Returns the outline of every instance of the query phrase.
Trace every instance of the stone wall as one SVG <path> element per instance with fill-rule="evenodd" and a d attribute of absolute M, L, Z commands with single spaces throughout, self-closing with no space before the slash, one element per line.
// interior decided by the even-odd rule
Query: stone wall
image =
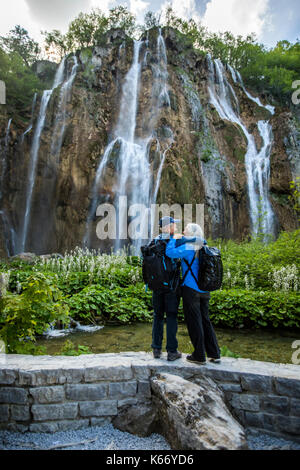
<path fill-rule="evenodd" d="M 224 393 L 225 401 L 238 421 L 244 426 L 266 431 L 300 441 L 300 366 L 260 362 L 244 359 L 222 358 L 222 363 L 199 366 L 186 362 L 185 357 L 175 362 L 168 362 L 165 357 L 156 361 L 149 353 L 129 353 L 84 355 L 77 357 L 47 356 L 7 355 L 0 361 L 0 428 L 19 431 L 52 432 L 60 430 L 73 429 L 110 422 L 125 406 L 151 402 L 151 391 L 150 378 L 162 372 L 168 372 L 182 377 L 195 383 L 204 375 L 212 378 Z"/>

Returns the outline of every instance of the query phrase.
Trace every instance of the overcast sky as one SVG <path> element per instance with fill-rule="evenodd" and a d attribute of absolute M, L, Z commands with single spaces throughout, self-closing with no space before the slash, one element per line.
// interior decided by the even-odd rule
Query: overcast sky
<path fill-rule="evenodd" d="M 88 12 L 94 7 L 98 7 L 105 12 L 114 7 L 121 4 L 128 7 L 130 11 L 136 15 L 138 21 L 142 22 L 145 13 L 149 10 L 157 12 L 165 8 L 167 4 L 171 4 L 178 16 L 188 19 L 192 17 L 199 20 L 212 31 L 223 31 L 228 30 L 235 34 L 245 35 L 255 31 L 259 40 L 269 47 L 275 46 L 277 41 L 284 39 L 294 42 L 300 35 L 300 15 L 299 0 L 166 0 L 128 0 L 124 1 L 106 0 L 1 0 L 0 7 L 0 35 L 4 35 L 18 23 L 28 30 L 30 36 L 41 42 L 42 38 L 40 32 L 42 30 L 60 29 L 62 32 L 66 32 L 69 22 L 81 12 Z"/>

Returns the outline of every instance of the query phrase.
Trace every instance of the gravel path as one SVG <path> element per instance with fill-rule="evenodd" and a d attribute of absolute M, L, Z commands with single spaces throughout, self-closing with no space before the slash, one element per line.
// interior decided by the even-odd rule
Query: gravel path
<path fill-rule="evenodd" d="M 0 450 L 170 450 L 171 448 L 165 439 L 160 434 L 153 434 L 146 438 L 142 438 L 116 429 L 110 424 L 103 426 L 95 426 L 74 431 L 69 431 L 57 432 L 53 434 L 43 433 L 34 433 L 30 432 L 22 433 L 0 430 Z M 274 437 L 267 434 L 254 432 L 247 432 L 247 437 L 249 449 L 254 450 L 273 450 L 277 449 L 288 450 L 300 450 L 300 443 L 296 443 L 288 440 Z"/>
<path fill-rule="evenodd" d="M 18 449 L 23 450 L 44 450 L 55 447 L 55 450 L 150 450 L 170 450 L 170 446 L 162 436 L 158 434 L 153 434 L 148 437 L 142 438 L 116 429 L 110 424 L 102 426 L 95 426 L 74 431 L 62 431 L 51 434 L 47 433 L 36 433 L 28 432 L 22 433 L 7 431 L 0 431 L 0 450 L 14 450 Z M 68 444 L 74 444 L 69 447 Z"/>
<path fill-rule="evenodd" d="M 247 438 L 249 449 L 254 450 L 300 450 L 300 443 L 298 443 L 281 438 L 275 437 L 268 434 L 262 433 L 255 431 L 248 431 L 247 434 Z"/>

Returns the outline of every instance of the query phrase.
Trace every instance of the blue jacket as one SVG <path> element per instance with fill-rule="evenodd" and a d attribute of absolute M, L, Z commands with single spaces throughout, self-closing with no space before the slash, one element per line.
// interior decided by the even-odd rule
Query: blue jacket
<path fill-rule="evenodd" d="M 187 238 L 189 239 L 183 237 L 182 239 L 176 239 L 172 238 L 168 243 L 166 249 L 166 255 L 171 258 L 177 258 L 186 259 L 189 263 L 191 263 L 195 253 L 195 250 L 192 245 L 192 242 L 201 242 L 206 243 L 206 241 L 201 239 L 191 238 Z M 195 280 L 190 271 L 186 275 L 184 282 L 181 284 L 193 289 L 198 292 L 208 292 L 199 289 L 197 284 Z M 193 273 L 197 279 L 198 278 L 199 264 L 199 260 L 197 256 L 193 261 L 192 268 Z M 187 264 L 184 262 L 181 263 L 182 274 L 183 278 L 188 269 Z"/>

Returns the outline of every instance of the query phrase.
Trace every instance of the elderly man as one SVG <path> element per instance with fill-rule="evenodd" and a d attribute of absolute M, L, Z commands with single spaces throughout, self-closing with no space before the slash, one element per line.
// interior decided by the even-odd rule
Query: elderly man
<path fill-rule="evenodd" d="M 172 361 L 181 358 L 182 354 L 177 350 L 178 346 L 178 342 L 176 337 L 178 325 L 177 318 L 180 297 L 177 289 L 173 290 L 159 289 L 153 290 L 152 299 L 154 314 L 152 333 L 152 340 L 153 356 L 156 358 L 160 358 L 162 350 L 163 333 L 164 325 L 164 315 L 166 312 L 166 325 L 167 341 L 166 345 L 167 353 L 167 360 Z M 159 224 L 162 232 L 157 236 L 155 240 L 169 240 L 173 238 L 176 231 L 176 223 L 181 221 L 168 216 L 166 216 L 160 219 Z M 177 262 L 174 261 L 174 273 L 176 272 Z"/>

